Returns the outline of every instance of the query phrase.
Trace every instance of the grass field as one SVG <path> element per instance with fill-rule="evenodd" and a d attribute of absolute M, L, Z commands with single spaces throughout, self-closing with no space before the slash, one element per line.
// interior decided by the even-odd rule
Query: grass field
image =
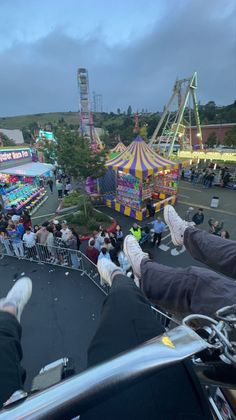
<path fill-rule="evenodd" d="M 79 116 L 78 112 L 56 112 L 54 113 L 46 113 L 27 115 L 23 115 L 11 117 L 0 117 L 0 128 L 11 129 L 21 129 L 25 127 L 28 127 L 31 123 L 35 122 L 43 125 L 49 123 L 57 123 L 62 117 L 67 124 L 72 124 L 79 125 Z"/>

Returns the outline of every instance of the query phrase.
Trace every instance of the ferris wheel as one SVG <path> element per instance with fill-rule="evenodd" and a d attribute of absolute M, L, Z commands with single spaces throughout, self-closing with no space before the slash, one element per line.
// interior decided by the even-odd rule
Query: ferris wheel
<path fill-rule="evenodd" d="M 166 106 L 150 141 L 149 145 L 156 145 L 165 154 L 169 156 L 173 153 L 176 144 L 182 149 L 187 149 L 192 150 L 192 138 L 191 127 L 194 123 L 197 127 L 197 138 L 200 149 L 203 149 L 202 135 L 198 110 L 198 106 L 196 94 L 197 84 L 197 74 L 195 71 L 191 77 L 179 80 L 177 79 L 174 85 L 172 94 Z"/>
<path fill-rule="evenodd" d="M 100 139 L 98 134 L 94 126 L 93 119 L 93 115 L 91 111 L 90 102 L 89 85 L 88 70 L 85 68 L 79 68 L 77 74 L 77 78 L 80 96 L 80 131 L 83 136 L 88 139 L 92 150 L 96 151 L 99 149 L 103 149 L 103 144 Z"/>

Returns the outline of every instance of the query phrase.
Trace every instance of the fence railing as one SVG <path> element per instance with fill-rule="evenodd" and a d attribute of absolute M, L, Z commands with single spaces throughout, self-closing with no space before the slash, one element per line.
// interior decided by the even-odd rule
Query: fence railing
<path fill-rule="evenodd" d="M 47 264 L 80 271 L 81 275 L 85 275 L 107 296 L 110 287 L 106 284 L 104 282 L 99 273 L 97 266 L 84 254 L 80 251 L 71 249 L 64 247 L 49 246 L 36 243 L 32 247 L 27 247 L 23 241 L 19 241 L 15 242 L 9 239 L 1 238 L 0 247 L 0 258 L 4 256 L 15 257 L 15 258 L 27 260 L 31 262 L 35 262 L 39 264 Z M 170 319 L 176 323 L 174 319 L 169 317 L 167 314 L 158 308 L 152 306 L 157 318 L 162 325 L 166 328 L 170 325 Z"/>
<path fill-rule="evenodd" d="M 42 245 L 37 243 L 31 247 L 27 247 L 23 241 L 13 241 L 10 239 L 1 238 L 0 247 L 0 257 L 7 256 L 26 260 L 40 264 L 47 264 L 55 266 L 58 266 L 74 270 L 80 271 L 81 275 L 85 275 L 90 278 L 103 293 L 107 294 L 110 287 L 103 283 L 96 265 L 80 251 L 60 246 L 52 246 Z"/>

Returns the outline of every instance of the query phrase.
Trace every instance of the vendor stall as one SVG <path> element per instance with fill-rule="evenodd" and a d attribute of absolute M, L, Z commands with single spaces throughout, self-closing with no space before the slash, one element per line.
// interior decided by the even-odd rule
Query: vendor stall
<path fill-rule="evenodd" d="M 4 203 L 4 207 L 7 212 L 11 212 L 14 207 L 19 215 L 23 210 L 27 210 L 32 215 L 47 198 L 47 194 L 39 179 L 42 177 L 50 176 L 53 168 L 52 165 L 30 162 L 22 165 L 4 169 L 0 168 L 0 193 Z"/>
<path fill-rule="evenodd" d="M 166 204 L 174 204 L 176 200 L 179 177 L 181 166 L 178 162 L 173 162 L 162 157 L 155 153 L 143 140 L 139 135 L 125 150 L 116 157 L 110 160 L 106 164 L 107 168 L 112 169 L 116 172 L 116 194 L 106 197 L 105 204 L 121 213 L 142 221 L 148 216 L 148 212 L 146 206 L 148 200 L 152 199 L 155 210 L 157 212 L 163 209 Z"/>

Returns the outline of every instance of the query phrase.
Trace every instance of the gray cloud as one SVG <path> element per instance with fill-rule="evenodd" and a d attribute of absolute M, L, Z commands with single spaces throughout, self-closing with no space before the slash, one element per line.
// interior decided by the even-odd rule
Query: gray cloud
<path fill-rule="evenodd" d="M 162 109 L 170 94 L 175 78 L 189 76 L 193 71 L 197 70 L 199 84 L 198 97 L 203 103 L 209 100 L 214 100 L 219 104 L 226 104 L 234 101 L 236 89 L 235 10 L 230 6 L 235 3 L 228 2 L 228 8 L 222 12 L 222 4 L 221 0 L 175 1 L 170 0 L 164 18 L 141 37 L 123 45 L 108 46 L 100 34 L 99 28 L 85 39 L 73 38 L 67 34 L 64 27 L 58 27 L 35 43 L 16 43 L 6 50 L 0 53 L 1 72 L 0 85 L 0 116 L 9 115 L 57 111 L 77 110 L 79 101 L 76 77 L 77 66 L 89 68 L 90 89 L 103 94 L 105 110 L 127 109 L 130 103 L 134 110 L 144 108 L 154 111 Z"/>

